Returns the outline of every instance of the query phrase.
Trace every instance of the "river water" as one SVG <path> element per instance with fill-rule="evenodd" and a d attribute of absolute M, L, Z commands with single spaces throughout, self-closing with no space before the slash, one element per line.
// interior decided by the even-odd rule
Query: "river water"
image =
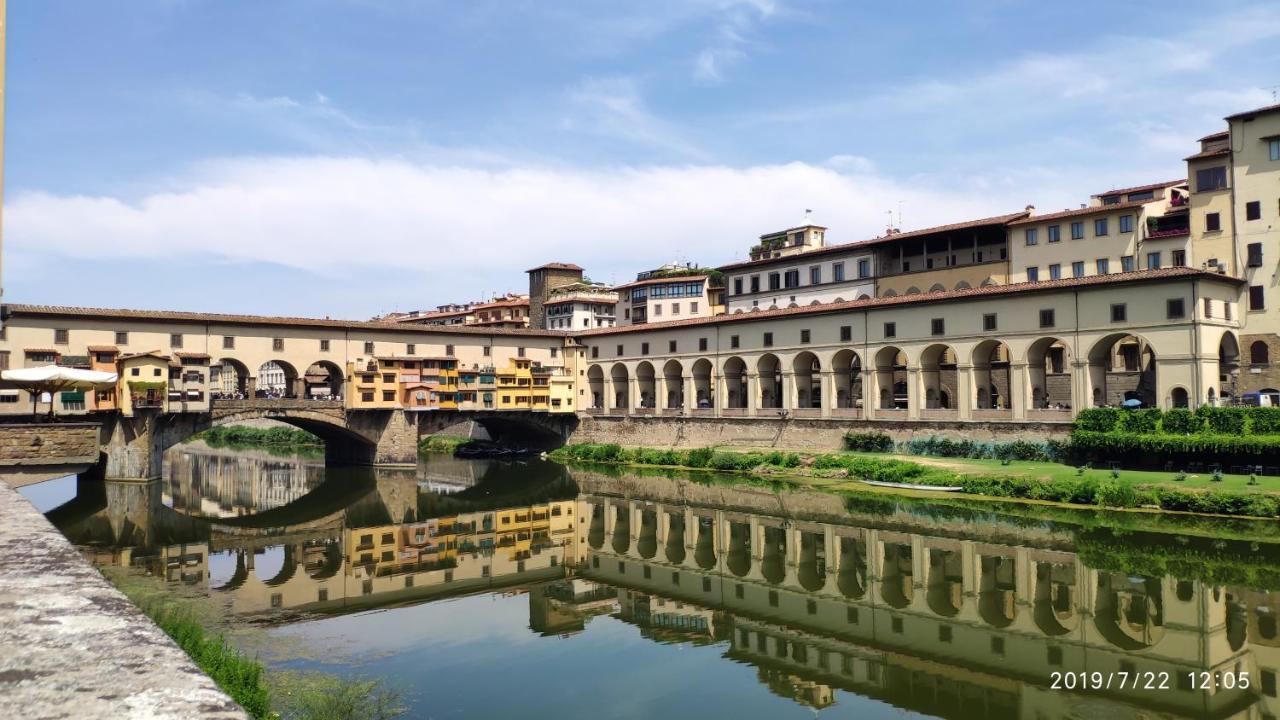
<path fill-rule="evenodd" d="M 28 492 L 93 562 L 159 578 L 172 592 L 218 604 L 228 621 L 267 639 L 254 648 L 270 665 L 380 679 L 400 692 L 409 717 L 632 718 L 942 717 L 1047 719 L 1130 717 L 1276 718 L 1280 663 L 1280 529 L 1273 523 L 903 499 L 883 494 L 842 497 L 778 484 L 673 473 L 644 475 L 534 461 L 515 463 L 433 457 L 412 470 L 326 469 L 319 458 L 213 448 L 193 442 L 168 453 L 164 480 L 147 483 L 68 482 Z"/>

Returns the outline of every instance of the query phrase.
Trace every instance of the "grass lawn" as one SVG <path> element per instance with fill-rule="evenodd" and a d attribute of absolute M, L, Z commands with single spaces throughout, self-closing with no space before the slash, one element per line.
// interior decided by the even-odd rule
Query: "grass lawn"
<path fill-rule="evenodd" d="M 987 459 L 946 458 L 885 453 L 850 452 L 846 454 L 875 458 L 890 458 L 945 468 L 962 473 L 1020 476 L 1049 480 L 1077 479 L 1077 468 L 1068 465 L 1046 462 L 1014 461 L 1004 466 L 1000 460 Z M 1280 492 L 1280 477 L 1258 476 L 1258 485 L 1248 485 L 1249 475 L 1224 474 L 1221 482 L 1213 482 L 1211 473 L 1188 474 L 1184 481 L 1175 481 L 1176 473 L 1157 471 L 1123 470 L 1119 472 L 1119 480 L 1148 485 L 1163 485 L 1182 488 L 1209 488 L 1247 492 Z M 1105 480 L 1111 478 L 1110 470 L 1094 468 L 1085 471 L 1084 477 Z"/>

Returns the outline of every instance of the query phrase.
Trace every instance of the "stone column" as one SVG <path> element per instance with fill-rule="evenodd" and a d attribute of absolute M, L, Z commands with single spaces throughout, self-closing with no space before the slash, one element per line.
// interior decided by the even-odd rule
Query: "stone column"
<path fill-rule="evenodd" d="M 298 377 L 292 382 L 293 386 L 293 396 L 299 399 L 306 399 L 307 396 L 306 391 L 306 382 L 304 377 Z"/>
<path fill-rule="evenodd" d="M 878 406 L 880 393 L 878 373 L 874 366 L 864 366 L 862 374 L 862 414 L 864 419 L 875 419 Z"/>
<path fill-rule="evenodd" d="M 779 391 L 782 399 L 782 410 L 795 410 L 798 406 L 796 395 L 797 390 L 794 375 L 794 371 L 786 370 L 781 373 L 781 378 Z"/>
<path fill-rule="evenodd" d="M 633 410 L 642 406 L 642 399 L 640 391 L 638 378 L 634 376 L 630 376 L 628 382 L 629 397 L 628 398 L 628 407 L 629 411 Z"/>
<path fill-rule="evenodd" d="M 971 364 L 956 365 L 957 390 L 956 406 L 959 420 L 965 420 L 969 419 L 976 404 L 974 368 Z"/>
<path fill-rule="evenodd" d="M 832 416 L 832 410 L 836 403 L 835 374 L 833 371 L 827 370 L 819 373 L 819 380 L 821 403 L 821 417 L 828 418 Z M 849 391 L 852 392 L 852 386 Z"/>
<path fill-rule="evenodd" d="M 919 366 L 909 366 L 906 370 L 907 400 L 908 408 L 908 418 L 915 420 L 920 419 L 920 410 L 923 404 L 924 394 L 922 385 L 923 381 L 923 374 Z M 893 391 L 890 389 L 891 396 Z"/>
<path fill-rule="evenodd" d="M 1027 416 L 1027 409 L 1030 404 L 1029 399 L 1030 389 L 1028 379 L 1028 364 L 1024 361 L 1021 362 L 1011 362 L 1009 367 L 1010 381 L 1010 395 L 1012 399 L 1012 419 L 1017 420 L 1025 420 Z"/>
<path fill-rule="evenodd" d="M 693 375 L 682 377 L 683 399 L 682 406 L 687 415 L 691 413 L 690 412 L 698 407 L 696 386 Z"/>
<path fill-rule="evenodd" d="M 747 399 L 747 415 L 753 417 L 758 415 L 760 407 L 759 389 L 759 378 L 756 373 L 748 372 L 746 376 L 746 382 L 743 391 L 746 395 Z"/>

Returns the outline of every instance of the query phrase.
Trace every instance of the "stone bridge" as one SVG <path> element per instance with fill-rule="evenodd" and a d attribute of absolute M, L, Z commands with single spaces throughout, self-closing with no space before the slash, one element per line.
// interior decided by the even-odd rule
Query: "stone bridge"
<path fill-rule="evenodd" d="M 442 410 L 416 411 L 396 409 L 352 410 L 335 401 L 291 399 L 255 399 L 251 400 L 215 400 L 209 413 L 168 414 L 157 412 L 138 412 L 132 417 L 112 415 L 103 422 L 101 435 L 107 479 L 143 479 L 161 476 L 163 451 L 199 432 L 212 427 L 237 424 L 256 419 L 268 419 L 287 423 L 320 437 L 326 445 L 326 464 L 395 466 L 416 464 L 418 439 L 465 421 L 476 421 L 494 438 L 537 448 L 550 448 L 563 444 L 577 423 L 576 415 L 513 411 Z"/>

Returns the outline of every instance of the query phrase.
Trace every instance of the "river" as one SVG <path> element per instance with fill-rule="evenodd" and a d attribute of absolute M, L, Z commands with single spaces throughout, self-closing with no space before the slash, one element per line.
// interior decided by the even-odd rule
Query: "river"
<path fill-rule="evenodd" d="M 432 457 L 410 470 L 336 469 L 308 456 L 211 448 L 192 442 L 168 453 L 164 479 L 147 483 L 61 481 L 26 492 L 93 562 L 157 578 L 172 592 L 214 603 L 269 665 L 381 679 L 400 693 L 409 717 L 634 718 L 942 717 L 965 718 L 1239 717 L 1260 720 L 1280 716 L 1276 685 L 1280 664 L 1280 531 L 1275 523 L 893 498 L 882 494 L 843 497 L 775 483 L 734 481 L 718 475 L 638 474 L 605 468 L 569 468 L 547 461 L 503 462 Z"/>

